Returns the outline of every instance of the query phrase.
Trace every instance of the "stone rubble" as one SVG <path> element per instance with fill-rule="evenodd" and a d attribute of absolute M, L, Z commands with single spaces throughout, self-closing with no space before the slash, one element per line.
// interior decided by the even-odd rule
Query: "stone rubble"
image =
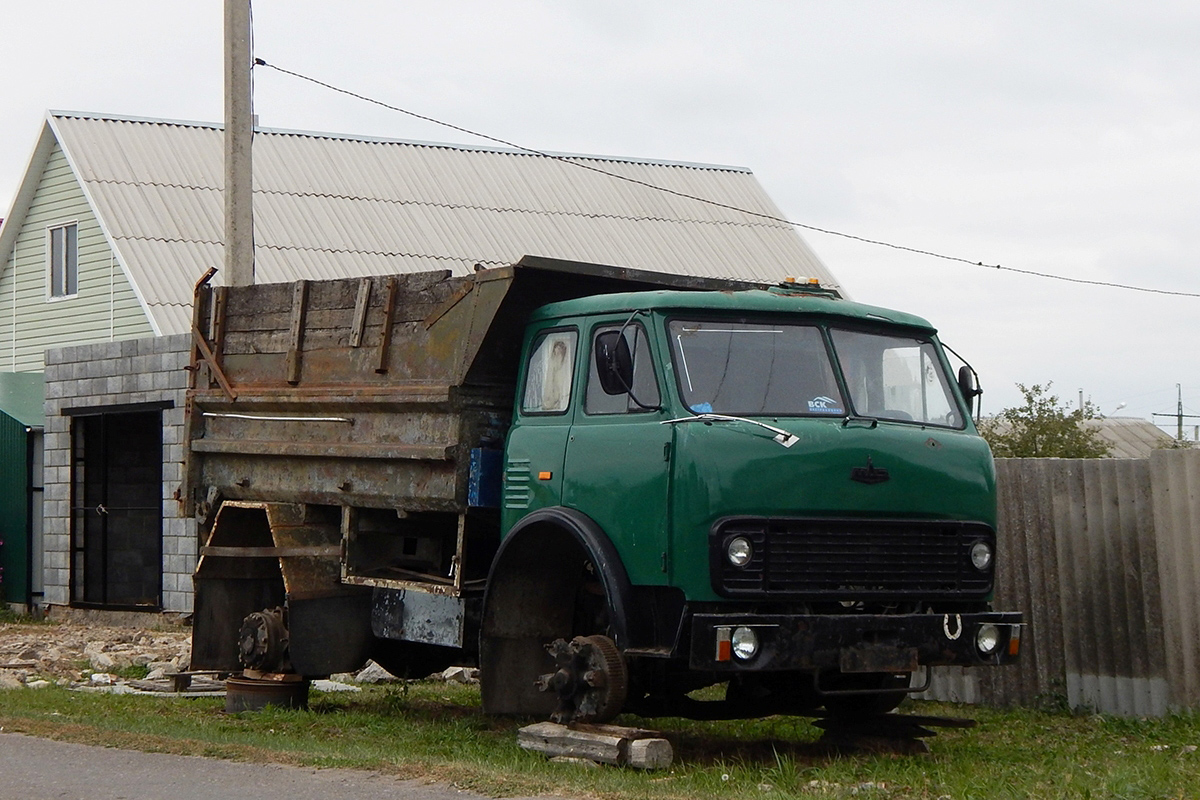
<path fill-rule="evenodd" d="M 0 688 L 40 688 L 51 684 L 73 686 L 97 685 L 124 682 L 119 673 L 137 666 L 163 670 L 162 674 L 186 670 L 190 662 L 190 628 L 165 622 L 160 629 L 147 630 L 64 621 L 47 623 L 0 623 Z"/>
<path fill-rule="evenodd" d="M 0 623 L 0 689 L 43 688 L 52 685 L 80 688 L 109 689 L 122 687 L 127 680 L 122 674 L 136 667 L 145 667 L 147 680 L 160 680 L 170 674 L 188 670 L 190 663 L 190 628 L 165 620 L 159 629 L 145 629 L 87 624 L 70 621 L 43 623 Z M 368 661 L 367 666 L 355 673 L 332 675 L 329 690 L 345 690 L 356 684 L 398 683 L 402 681 L 374 661 Z M 427 679 L 458 683 L 478 683 L 478 669 L 464 667 L 451 667 Z"/>

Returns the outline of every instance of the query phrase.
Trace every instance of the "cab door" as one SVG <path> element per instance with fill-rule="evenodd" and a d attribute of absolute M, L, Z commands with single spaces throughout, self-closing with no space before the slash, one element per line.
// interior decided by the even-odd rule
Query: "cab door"
<path fill-rule="evenodd" d="M 502 528 L 506 533 L 520 519 L 534 510 L 562 504 L 563 467 L 573 410 L 572 398 L 576 391 L 579 333 L 573 326 L 555 326 L 533 333 L 523 371 L 515 422 L 508 436 L 503 485 Z"/>
<path fill-rule="evenodd" d="M 619 550 L 631 583 L 637 585 L 664 584 L 669 561 L 668 528 L 670 523 L 669 496 L 673 426 L 660 424 L 668 416 L 661 408 L 661 371 L 656 368 L 655 349 L 644 324 L 621 319 L 595 325 L 588 332 L 579 369 L 583 380 L 567 445 L 563 491 L 563 504 L 580 511 L 598 523 Z M 612 395 L 604 390 L 600 379 L 596 355 L 598 338 L 607 331 L 610 343 L 617 334 L 626 341 L 632 360 L 632 385 Z"/>

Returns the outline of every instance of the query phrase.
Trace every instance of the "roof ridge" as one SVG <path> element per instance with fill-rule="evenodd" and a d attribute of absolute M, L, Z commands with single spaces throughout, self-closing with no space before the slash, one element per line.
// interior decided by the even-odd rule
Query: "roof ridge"
<path fill-rule="evenodd" d="M 366 135 L 256 126 L 255 133 L 262 135 L 292 136 L 305 138 L 337 140 L 370 144 L 383 144 L 511 155 L 538 158 L 598 161 L 713 171 L 722 171 L 753 174 L 749 167 L 698 162 L 653 159 L 623 156 L 549 151 L 537 151 L 449 142 L 438 142 Z M 207 129 L 217 131 L 223 130 L 224 123 L 172 119 L 78 111 L 49 110 L 49 116 L 61 119 L 79 119 L 103 122 L 118 122 Z"/>

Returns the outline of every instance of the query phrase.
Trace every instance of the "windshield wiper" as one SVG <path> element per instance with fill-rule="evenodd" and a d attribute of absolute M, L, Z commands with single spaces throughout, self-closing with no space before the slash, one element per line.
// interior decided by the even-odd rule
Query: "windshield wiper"
<path fill-rule="evenodd" d="M 764 429 L 774 434 L 772 439 L 786 448 L 789 448 L 799 441 L 799 437 L 785 430 L 755 420 L 742 417 L 706 412 L 694 415 L 662 421 L 660 424 L 670 424 L 700 421 L 705 422 L 741 422 Z"/>

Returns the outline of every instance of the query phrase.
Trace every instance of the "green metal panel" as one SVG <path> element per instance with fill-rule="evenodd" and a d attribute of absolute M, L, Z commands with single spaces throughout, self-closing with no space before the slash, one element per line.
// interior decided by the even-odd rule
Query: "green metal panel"
<path fill-rule="evenodd" d="M 39 179 L 38 188 L 16 238 L 11 257 L 0 275 L 0 371 L 23 372 L 41 370 L 44 350 L 69 345 L 147 337 L 155 334 L 134 292 L 113 253 L 79 183 L 57 144 Z M 46 227 L 74 221 L 78 226 L 78 294 L 72 297 L 48 300 Z"/>
<path fill-rule="evenodd" d="M 43 372 L 15 373 L 0 372 L 0 410 L 20 423 L 28 427 L 42 427 L 44 423 L 44 385 Z"/>
<path fill-rule="evenodd" d="M 28 447 L 29 437 L 26 426 L 6 413 L 0 412 L 0 569 L 0 592 L 5 603 L 25 603 L 28 593 L 28 547 L 27 537 L 28 521 Z"/>
<path fill-rule="evenodd" d="M 31 429 L 42 427 L 44 419 L 44 400 L 43 377 L 41 373 L 0 373 L 0 569 L 0 597 L 7 603 L 26 603 L 29 596 L 29 519 Z"/>

